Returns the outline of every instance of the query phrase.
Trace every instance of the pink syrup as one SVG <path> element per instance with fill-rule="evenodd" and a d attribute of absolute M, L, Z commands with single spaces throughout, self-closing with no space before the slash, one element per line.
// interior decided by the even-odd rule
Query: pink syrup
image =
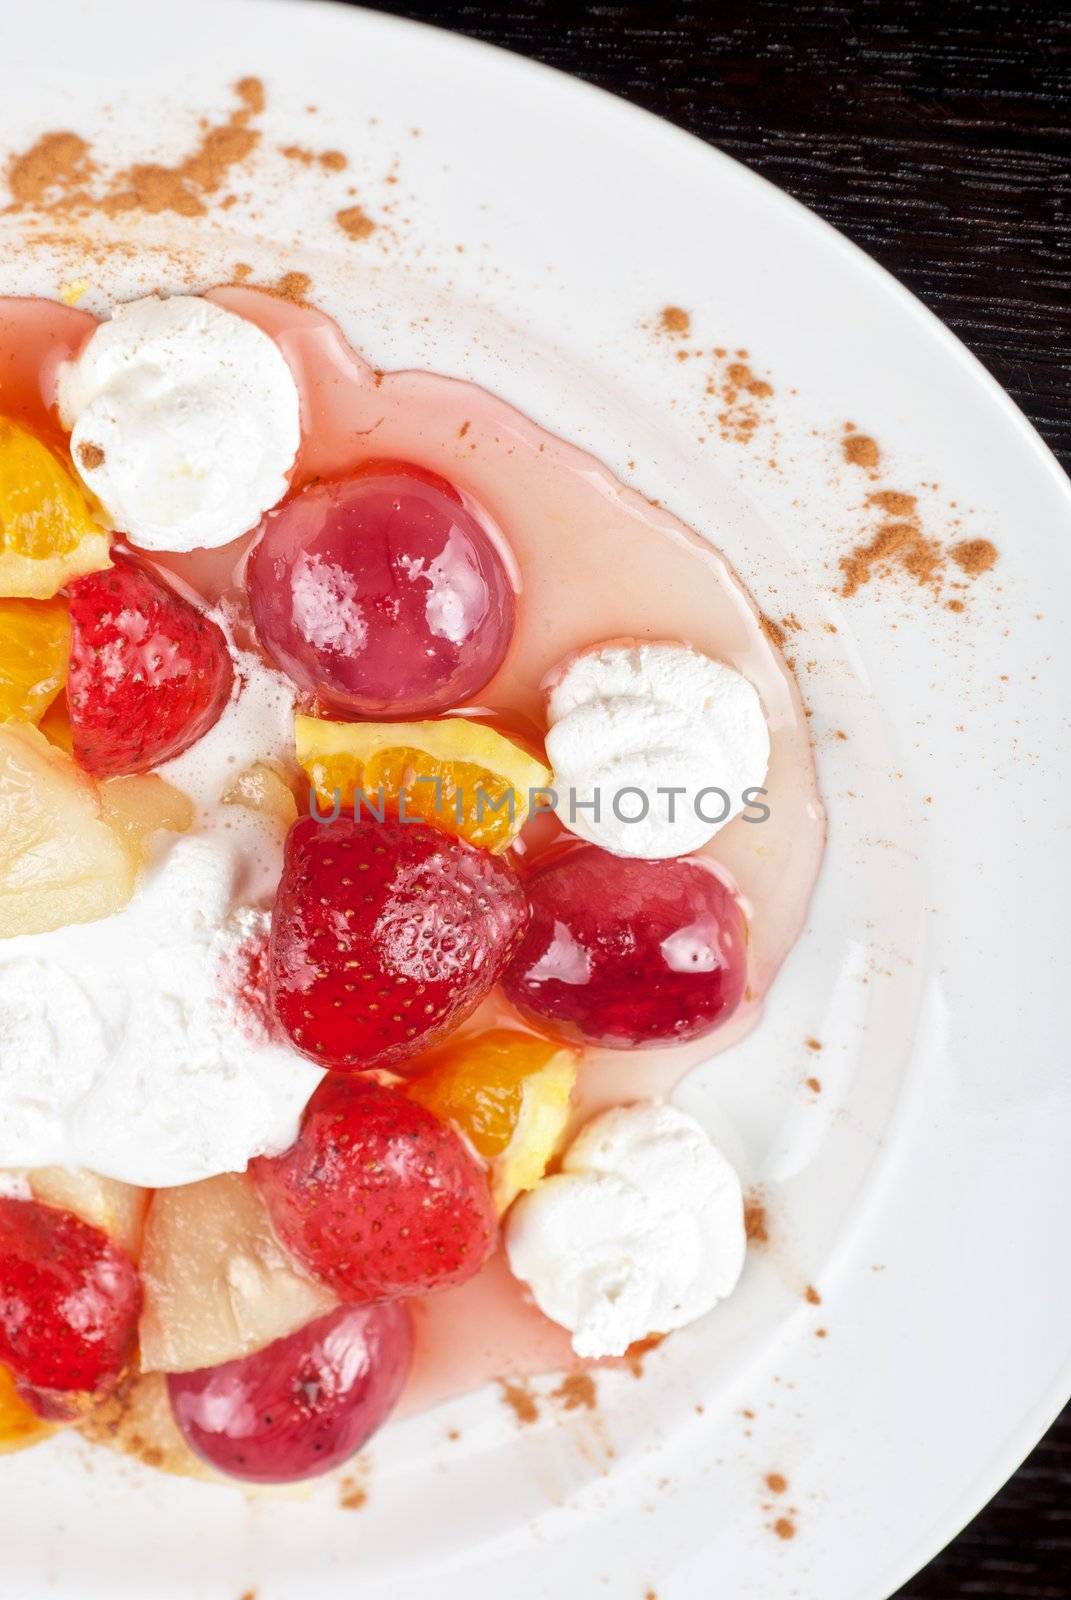
<path fill-rule="evenodd" d="M 682 640 L 743 672 L 760 693 L 771 733 L 767 821 L 757 826 L 736 818 L 702 851 L 741 893 L 750 913 L 749 983 L 742 1006 L 720 1030 L 691 1044 L 656 1050 L 585 1052 L 575 1114 L 577 1125 L 607 1105 L 668 1094 L 692 1066 L 728 1048 L 753 1026 L 778 969 L 800 933 L 824 849 L 825 823 L 805 715 L 795 678 L 762 627 L 756 606 L 722 554 L 668 512 L 624 485 L 593 457 L 534 424 L 509 405 L 471 383 L 421 371 L 375 372 L 325 314 L 246 288 L 210 290 L 209 298 L 256 323 L 278 342 L 300 386 L 304 440 L 291 479 L 295 491 L 317 479 L 339 477 L 370 460 L 405 461 L 444 476 L 479 508 L 513 556 L 519 581 L 516 631 L 504 664 L 473 706 L 454 710 L 486 716 L 524 736 L 541 735 L 546 726 L 540 682 L 569 653 L 607 639 Z M 415 1304 L 416 1358 L 401 1409 L 411 1413 L 492 1380 L 578 1367 L 566 1334 L 541 1316 L 508 1271 L 501 1249 L 476 1280 Z M 0 299 L 0 409 L 62 441 L 54 409 L 55 372 L 93 331 L 95 318 L 43 300 Z M 251 535 L 220 550 L 159 559 L 162 565 L 211 605 L 226 598 L 240 618 L 249 616 L 241 579 Z M 497 993 L 461 1031 L 499 1024 L 527 1027 Z M 559 835 L 557 823 L 544 819 L 525 832 L 522 849 L 531 859 Z"/>

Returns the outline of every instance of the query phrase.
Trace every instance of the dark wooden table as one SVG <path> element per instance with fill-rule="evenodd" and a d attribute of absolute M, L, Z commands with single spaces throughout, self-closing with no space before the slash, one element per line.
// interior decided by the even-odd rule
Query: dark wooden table
<path fill-rule="evenodd" d="M 379 6 L 528 54 L 641 104 L 726 150 L 825 216 L 887 266 L 942 317 L 1009 391 L 1066 466 L 1071 466 L 1071 137 L 1071 10 L 1031 0 L 855 0 L 840 5 L 794 0 L 667 0 L 653 4 L 581 4 L 560 0 L 475 0 L 471 3 Z M 1002 1492 L 941 1556 L 899 1592 L 899 1600 L 1071 1600 L 1071 1408 Z"/>

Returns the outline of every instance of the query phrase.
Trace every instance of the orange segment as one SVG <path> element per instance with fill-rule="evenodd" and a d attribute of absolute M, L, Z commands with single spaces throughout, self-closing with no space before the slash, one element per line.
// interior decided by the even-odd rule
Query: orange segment
<path fill-rule="evenodd" d="M 73 758 L 73 735 L 70 723 L 66 694 L 61 694 L 55 699 L 42 718 L 39 724 L 40 730 L 51 744 Z"/>
<path fill-rule="evenodd" d="M 577 1072 L 578 1053 L 555 1042 L 507 1029 L 495 1029 L 451 1042 L 413 1065 L 422 1072 L 408 1087 L 407 1093 L 440 1119 L 455 1124 L 492 1168 L 492 1190 L 501 1213 L 521 1191 L 531 1188 L 541 1179 L 564 1133 Z"/>
<path fill-rule="evenodd" d="M 7 418 L 0 417 L 0 595 L 47 599 L 74 578 L 109 566 L 110 535 L 94 518 L 91 503 L 68 467 L 30 431 Z"/>
<path fill-rule="evenodd" d="M 0 722 L 16 720 L 38 724 L 65 684 L 69 651 L 70 629 L 66 604 L 62 599 L 40 600 L 0 598 Z"/>
<path fill-rule="evenodd" d="M 12 1376 L 7 1368 L 0 1366 L 0 1454 L 9 1453 L 25 1448 L 46 1438 L 56 1431 L 54 1427 L 40 1420 L 19 1394 Z"/>
<path fill-rule="evenodd" d="M 408 723 L 339 722 L 299 715 L 295 719 L 296 754 L 326 814 L 333 805 L 336 792 L 343 812 L 351 813 L 358 791 L 372 807 L 379 807 L 381 790 L 385 810 L 396 815 L 403 801 L 406 818 L 423 820 L 494 853 L 506 849 L 529 815 L 531 791 L 545 788 L 552 781 L 549 767 L 491 727 L 460 718 Z M 362 802 L 362 815 L 370 814 Z"/>

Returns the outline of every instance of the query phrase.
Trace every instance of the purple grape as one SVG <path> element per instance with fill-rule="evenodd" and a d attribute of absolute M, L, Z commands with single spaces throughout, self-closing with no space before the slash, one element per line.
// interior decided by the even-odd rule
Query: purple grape
<path fill-rule="evenodd" d="M 330 1471 L 358 1451 L 389 1415 L 404 1386 L 412 1356 L 412 1332 L 407 1312 L 397 1304 L 343 1306 L 249 1356 L 204 1369 L 168 1376 L 169 1397 L 175 1420 L 192 1450 L 220 1472 L 262 1484 L 296 1481 Z"/>
<path fill-rule="evenodd" d="M 485 686 L 501 665 L 512 638 L 516 600 L 507 565 L 496 543 L 454 488 L 446 481 L 405 463 L 370 463 L 345 480 L 313 485 L 267 516 L 248 564 L 247 585 L 256 631 L 266 651 L 299 686 L 353 717 L 425 717 L 465 702 Z"/>

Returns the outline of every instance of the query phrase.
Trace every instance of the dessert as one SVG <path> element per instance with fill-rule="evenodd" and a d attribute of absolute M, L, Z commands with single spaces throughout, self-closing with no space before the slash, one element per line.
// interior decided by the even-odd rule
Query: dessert
<path fill-rule="evenodd" d="M 322 313 L 243 288 L 120 305 L 104 321 L 43 301 L 0 301 L 0 872 L 0 1449 L 35 1443 L 74 1421 L 92 1438 L 124 1407 L 169 1467 L 269 1484 L 321 1474 L 353 1456 L 397 1405 L 424 1406 L 493 1378 L 624 1356 L 632 1344 L 692 1323 L 732 1292 L 745 1260 L 741 1180 L 704 1129 L 666 1100 L 684 1070 L 748 1029 L 801 926 L 824 841 L 806 725 L 792 677 L 723 559 L 677 521 L 488 394 L 428 373 L 373 373 Z"/>

